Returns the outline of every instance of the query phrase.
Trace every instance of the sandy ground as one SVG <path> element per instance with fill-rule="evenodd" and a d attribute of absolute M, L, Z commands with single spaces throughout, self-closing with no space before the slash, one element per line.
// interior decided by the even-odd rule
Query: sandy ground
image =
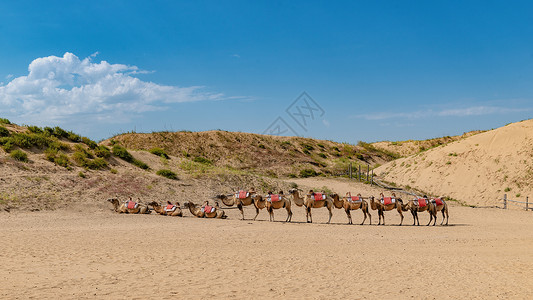
<path fill-rule="evenodd" d="M 313 224 L 306 224 L 303 207 L 295 207 L 293 223 L 269 222 L 266 211 L 261 211 L 257 221 L 240 221 L 238 209 L 227 209 L 229 220 L 196 219 L 186 212 L 183 219 L 156 215 L 118 215 L 104 208 L 83 213 L 82 209 L 27 213 L 23 212 L 0 213 L 0 299 L 57 299 L 116 298 L 120 299 L 217 298 L 248 299 L 280 298 L 331 299 L 393 299 L 402 298 L 431 299 L 460 299 L 529 298 L 533 287 L 531 250 L 533 246 L 533 216 L 532 212 L 451 207 L 451 226 L 419 227 L 410 226 L 412 219 L 408 214 L 402 227 L 398 226 L 399 218 L 396 212 L 387 212 L 387 226 L 347 225 L 343 210 L 334 210 L 333 224 L 327 225 L 327 210 L 315 209 Z M 284 211 L 276 211 L 276 220 L 284 220 L 286 215 Z M 362 212 L 353 213 L 355 222 L 362 221 Z M 245 216 L 250 218 L 255 212 L 247 206 Z M 423 213 L 421 222 L 427 222 L 429 216 Z"/>

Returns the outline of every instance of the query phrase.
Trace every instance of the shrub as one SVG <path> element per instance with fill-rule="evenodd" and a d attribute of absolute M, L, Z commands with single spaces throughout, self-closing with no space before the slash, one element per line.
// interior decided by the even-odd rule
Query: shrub
<path fill-rule="evenodd" d="M 70 161 L 67 155 L 63 154 L 61 154 L 53 160 L 58 165 L 63 167 L 68 168 Z"/>
<path fill-rule="evenodd" d="M 7 137 L 11 134 L 10 133 L 5 127 L 0 126 L 0 137 Z"/>
<path fill-rule="evenodd" d="M 27 162 L 28 160 L 28 158 L 27 153 L 26 153 L 23 151 L 17 149 L 17 150 L 12 151 L 10 154 L 10 156 L 16 160 L 24 162 Z"/>
<path fill-rule="evenodd" d="M 41 134 L 43 133 L 43 131 L 40 127 L 36 126 L 30 126 L 26 129 L 32 133 Z"/>
<path fill-rule="evenodd" d="M 128 162 L 133 162 L 133 156 L 123 147 L 119 145 L 114 145 L 112 149 L 113 154 L 118 157 Z"/>
<path fill-rule="evenodd" d="M 506 187 L 504 191 L 507 192 L 511 191 L 511 189 L 512 188 L 508 187 L 507 188 Z"/>
<path fill-rule="evenodd" d="M 98 146 L 98 147 L 94 149 L 94 152 L 97 157 L 105 158 L 109 158 L 111 155 L 111 153 L 107 147 L 103 146 Z"/>
<path fill-rule="evenodd" d="M 53 136 L 54 134 L 54 129 L 50 127 L 44 127 L 43 130 L 44 134 L 48 136 Z"/>
<path fill-rule="evenodd" d="M 314 149 L 314 147 L 308 144 L 302 144 L 303 148 L 308 151 L 313 151 Z"/>
<path fill-rule="evenodd" d="M 98 170 L 103 169 L 107 167 L 107 162 L 102 158 L 96 158 L 91 160 L 91 159 L 86 161 L 84 166 L 90 169 Z"/>
<path fill-rule="evenodd" d="M 81 170 L 78 174 L 78 176 L 82 178 L 86 178 L 86 176 Z"/>
<path fill-rule="evenodd" d="M 259 146 L 258 144 L 258 148 L 265 149 L 266 149 L 266 146 L 264 144 L 260 144 Z"/>
<path fill-rule="evenodd" d="M 56 149 L 50 148 L 46 150 L 45 151 L 45 157 L 48 161 L 53 162 L 55 162 L 55 159 L 58 153 L 58 150 Z"/>
<path fill-rule="evenodd" d="M 175 180 L 178 179 L 176 173 L 175 173 L 170 170 L 166 169 L 162 169 L 156 172 L 157 175 L 165 177 L 171 179 Z"/>
<path fill-rule="evenodd" d="M 161 148 L 156 148 L 152 148 L 152 149 L 148 151 L 153 154 L 164 158 L 169 159 L 169 157 L 165 150 Z"/>
<path fill-rule="evenodd" d="M 311 169 L 304 169 L 300 171 L 300 176 L 301 178 L 314 177 L 319 175 L 315 170 Z"/>
<path fill-rule="evenodd" d="M 94 141 L 86 137 L 82 137 L 81 140 L 84 144 L 85 144 L 91 149 L 96 149 L 98 146 L 98 144 Z"/>
<path fill-rule="evenodd" d="M 147 170 L 149 169 L 149 166 L 145 163 L 139 160 L 135 159 L 134 158 L 132 163 L 136 166 L 142 169 Z"/>
<path fill-rule="evenodd" d="M 9 153 L 13 148 L 13 144 L 12 144 L 11 140 L 7 140 L 6 142 L 2 142 L 2 147 L 4 150 L 5 151 Z"/>
<path fill-rule="evenodd" d="M 52 135 L 57 137 L 60 138 L 68 138 L 68 132 L 57 126 L 53 128 L 53 130 Z"/>
<path fill-rule="evenodd" d="M 212 161 L 203 157 L 198 157 L 200 156 L 193 158 L 193 161 L 198 163 L 210 165 L 212 164 Z"/>
<path fill-rule="evenodd" d="M 318 156 L 325 159 L 327 158 L 327 155 L 323 153 L 319 153 Z"/>
<path fill-rule="evenodd" d="M 0 118 L 0 123 L 3 124 L 11 124 L 11 123 L 8 119 L 4 118 Z"/>
<path fill-rule="evenodd" d="M 116 174 L 119 172 L 115 169 L 111 169 L 110 171 L 112 174 Z"/>
<path fill-rule="evenodd" d="M 67 134 L 67 138 L 73 142 L 78 143 L 82 141 L 82 139 L 80 135 L 76 134 L 71 131 L 70 130 Z"/>

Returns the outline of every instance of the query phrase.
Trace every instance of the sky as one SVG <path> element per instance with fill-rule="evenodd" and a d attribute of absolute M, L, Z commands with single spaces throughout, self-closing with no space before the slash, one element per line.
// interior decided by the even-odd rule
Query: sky
<path fill-rule="evenodd" d="M 295 135 L 344 142 L 420 139 L 459 134 L 472 130 L 486 130 L 533 117 L 533 3 L 528 1 L 154 1 L 25 1 L 0 1 L 0 116 L 18 124 L 62 127 L 97 140 L 128 132 L 225 130 L 280 135 Z"/>

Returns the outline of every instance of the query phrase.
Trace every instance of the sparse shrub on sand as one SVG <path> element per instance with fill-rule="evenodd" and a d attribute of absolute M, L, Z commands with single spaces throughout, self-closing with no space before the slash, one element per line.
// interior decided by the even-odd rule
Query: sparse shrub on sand
<path fill-rule="evenodd" d="M 119 172 L 117 170 L 112 168 L 111 170 L 110 168 L 110 172 L 113 174 L 117 174 Z"/>
<path fill-rule="evenodd" d="M 128 162 L 132 162 L 133 161 L 133 157 L 127 150 L 127 149 L 119 145 L 114 145 L 112 149 L 112 154 Z"/>
<path fill-rule="evenodd" d="M 0 139 L 0 143 L 2 146 L 3 150 L 9 153 L 13 148 L 13 144 L 9 138 L 5 138 L 5 140 Z"/>
<path fill-rule="evenodd" d="M 212 164 L 212 161 L 203 157 L 197 156 L 199 157 L 196 157 L 192 160 L 195 162 L 203 164 L 210 165 Z"/>
<path fill-rule="evenodd" d="M 315 170 L 311 169 L 304 169 L 300 171 L 300 177 L 303 178 L 311 177 L 315 177 L 319 175 Z"/>
<path fill-rule="evenodd" d="M 28 126 L 28 131 L 32 132 L 30 133 L 42 134 L 43 132 L 43 131 L 40 127 L 36 126 Z"/>
<path fill-rule="evenodd" d="M 165 150 L 161 148 L 156 147 L 149 150 L 149 152 L 155 155 L 162 157 L 166 159 L 169 159 L 169 157 Z"/>
<path fill-rule="evenodd" d="M 99 146 L 94 149 L 95 156 L 103 158 L 108 158 L 111 156 L 111 152 L 110 151 L 107 147 L 103 146 Z"/>
<path fill-rule="evenodd" d="M 178 179 L 177 174 L 171 171 L 171 170 L 166 169 L 162 169 L 156 172 L 156 174 L 160 176 L 175 180 L 177 180 Z"/>
<path fill-rule="evenodd" d="M 0 124 L 11 124 L 11 123 L 8 119 L 4 118 L 0 118 Z"/>
<path fill-rule="evenodd" d="M 78 174 L 78 176 L 82 178 L 86 178 L 86 176 L 81 170 Z"/>
<path fill-rule="evenodd" d="M 25 151 L 19 150 L 18 149 L 11 152 L 10 155 L 13 159 L 18 160 L 16 161 L 28 162 L 28 158 L 27 153 L 23 152 Z"/>
<path fill-rule="evenodd" d="M 5 127 L 0 126 L 0 137 L 7 137 L 11 134 L 10 133 Z"/>
<path fill-rule="evenodd" d="M 84 144 L 85 144 L 91 149 L 96 149 L 98 146 L 98 144 L 94 141 L 86 137 L 82 137 L 81 140 Z"/>
<path fill-rule="evenodd" d="M 508 187 L 507 188 L 506 187 L 504 191 L 507 192 L 511 191 L 511 189 L 512 188 Z"/>
<path fill-rule="evenodd" d="M 145 163 L 139 160 L 135 159 L 134 158 L 132 163 L 136 166 L 142 169 L 147 170 L 149 169 L 149 166 Z"/>

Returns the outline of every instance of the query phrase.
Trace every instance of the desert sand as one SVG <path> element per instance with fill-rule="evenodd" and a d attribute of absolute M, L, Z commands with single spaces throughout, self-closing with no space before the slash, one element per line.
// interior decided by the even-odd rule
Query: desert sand
<path fill-rule="evenodd" d="M 187 211 L 184 218 L 167 217 L 156 215 L 120 215 L 112 212 L 109 207 L 88 205 L 53 211 L 0 213 L 0 298 L 77 299 L 95 298 L 114 299 L 222 298 L 241 299 L 407 299 L 461 299 L 529 298 L 533 287 L 531 250 L 533 246 L 533 216 L 531 212 L 490 208 L 450 207 L 450 226 L 412 226 L 412 217 L 407 212 L 403 227 L 397 226 L 399 219 L 397 212 L 386 212 L 387 226 L 377 226 L 377 212 L 371 211 L 374 225 L 346 225 L 347 219 L 343 210 L 335 209 L 332 224 L 327 225 L 327 209 L 313 209 L 314 224 L 306 224 L 303 207 L 294 207 L 293 223 L 283 223 L 287 213 L 282 209 L 275 212 L 277 222 L 268 222 L 268 212 L 261 211 L 257 221 L 241 221 L 238 209 L 226 209 L 229 220 L 197 219 Z M 339 191 L 363 189 L 361 185 L 341 180 L 302 179 L 299 183 L 302 187 L 317 187 L 326 186 Z M 352 213 L 355 224 L 362 220 L 361 210 Z M 245 217 L 252 218 L 255 210 L 246 206 Z M 424 212 L 419 219 L 425 224 L 430 218 Z"/>

